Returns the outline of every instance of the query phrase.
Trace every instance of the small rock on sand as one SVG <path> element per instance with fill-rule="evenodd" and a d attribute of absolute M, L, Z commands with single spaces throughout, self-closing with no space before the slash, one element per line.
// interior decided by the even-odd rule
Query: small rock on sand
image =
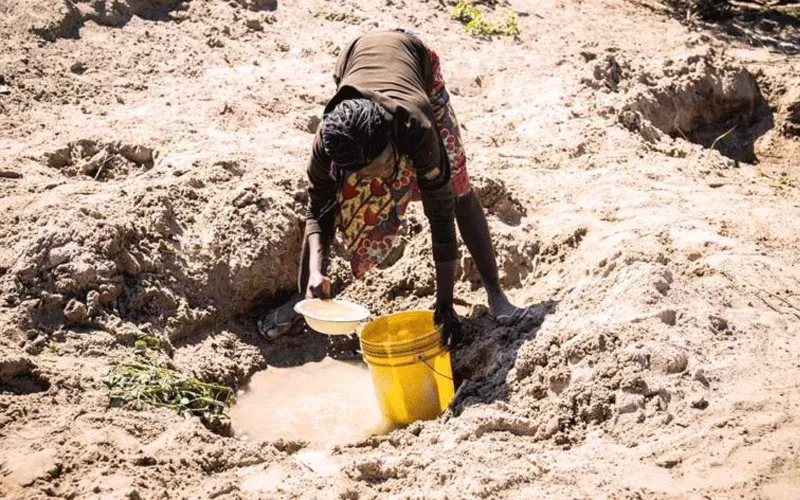
<path fill-rule="evenodd" d="M 66 319 L 72 323 L 81 323 L 85 321 L 89 318 L 89 311 L 87 306 L 81 302 L 74 299 L 71 299 L 66 306 L 63 312 Z"/>
<path fill-rule="evenodd" d="M 77 61 L 70 66 L 70 71 L 75 74 L 81 75 L 82 74 L 87 70 L 87 66 L 82 62 L 81 61 Z"/>
<path fill-rule="evenodd" d="M 264 30 L 263 24 L 262 23 L 259 19 L 255 18 L 250 18 L 246 20 L 245 24 L 247 28 L 253 31 L 258 31 L 260 32 Z"/>

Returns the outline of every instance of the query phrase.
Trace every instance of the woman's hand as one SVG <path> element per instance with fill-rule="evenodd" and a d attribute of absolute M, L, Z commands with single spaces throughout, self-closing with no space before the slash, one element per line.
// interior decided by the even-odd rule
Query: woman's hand
<path fill-rule="evenodd" d="M 440 261 L 435 261 L 436 275 L 436 302 L 434 316 L 434 323 L 437 325 L 442 325 L 445 345 L 452 349 L 461 340 L 461 332 L 458 317 L 453 308 L 453 293 L 455 281 L 455 268 L 456 260 L 444 262 Z"/>
<path fill-rule="evenodd" d="M 306 299 L 318 298 L 326 300 L 331 298 L 331 283 L 330 279 L 320 273 L 312 273 L 309 278 L 305 296 Z"/>
<path fill-rule="evenodd" d="M 461 341 L 462 335 L 460 322 L 458 316 L 453 307 L 452 303 L 448 304 L 440 304 L 437 300 L 434 313 L 434 324 L 443 326 L 443 331 L 444 343 L 448 348 L 452 349 Z"/>

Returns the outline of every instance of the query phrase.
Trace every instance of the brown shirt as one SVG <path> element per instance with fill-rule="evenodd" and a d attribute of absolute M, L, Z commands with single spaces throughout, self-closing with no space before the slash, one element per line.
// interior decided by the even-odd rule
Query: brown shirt
<path fill-rule="evenodd" d="M 431 229 L 434 260 L 445 262 L 457 259 L 457 248 L 454 220 L 454 192 L 450 182 L 450 166 L 435 123 L 429 95 L 433 87 L 433 76 L 428 52 L 418 38 L 393 30 L 367 33 L 353 41 L 339 57 L 333 76 L 338 90 L 325 109 L 326 114 L 344 99 L 362 97 L 368 98 L 381 105 L 391 126 L 393 140 L 400 154 L 410 157 L 416 171 L 421 193 L 424 212 L 429 220 Z M 320 127 L 316 135 L 307 171 L 309 182 L 309 200 L 306 235 L 321 232 L 325 239 L 332 237 L 338 185 L 330 175 L 331 161 L 323 147 Z"/>

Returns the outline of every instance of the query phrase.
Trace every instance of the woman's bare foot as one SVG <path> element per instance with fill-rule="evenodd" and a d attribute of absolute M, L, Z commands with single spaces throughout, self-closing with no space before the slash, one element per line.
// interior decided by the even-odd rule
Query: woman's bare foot
<path fill-rule="evenodd" d="M 508 299 L 503 292 L 496 292 L 489 295 L 489 305 L 490 313 L 499 324 L 503 326 L 511 326 L 517 323 L 526 317 L 531 311 L 531 307 L 520 308 L 512 304 Z"/>

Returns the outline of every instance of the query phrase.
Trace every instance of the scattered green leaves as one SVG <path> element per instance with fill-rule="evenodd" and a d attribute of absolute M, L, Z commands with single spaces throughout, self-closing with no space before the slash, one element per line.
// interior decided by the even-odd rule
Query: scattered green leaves
<path fill-rule="evenodd" d="M 119 406 L 127 402 L 132 402 L 139 406 L 147 405 L 170 408 L 180 413 L 189 412 L 195 415 L 214 415 L 225 414 L 229 406 L 235 402 L 234 391 L 225 386 L 201 382 L 197 379 L 185 376 L 175 371 L 146 364 L 132 363 L 121 363 L 112 368 L 102 381 L 108 389 L 112 406 Z"/>
<path fill-rule="evenodd" d="M 135 350 L 137 354 L 142 354 L 146 355 L 153 351 L 161 350 L 161 341 L 158 337 L 151 335 L 143 334 L 139 334 L 135 342 Z"/>
<path fill-rule="evenodd" d="M 521 32 L 517 24 L 516 15 L 514 11 L 510 11 L 504 14 L 499 22 L 496 23 L 486 20 L 482 12 L 469 1 L 459 1 L 454 8 L 451 14 L 451 18 L 459 21 L 465 24 L 465 31 L 473 35 L 484 38 L 490 38 L 493 36 L 506 36 L 518 38 Z"/>

